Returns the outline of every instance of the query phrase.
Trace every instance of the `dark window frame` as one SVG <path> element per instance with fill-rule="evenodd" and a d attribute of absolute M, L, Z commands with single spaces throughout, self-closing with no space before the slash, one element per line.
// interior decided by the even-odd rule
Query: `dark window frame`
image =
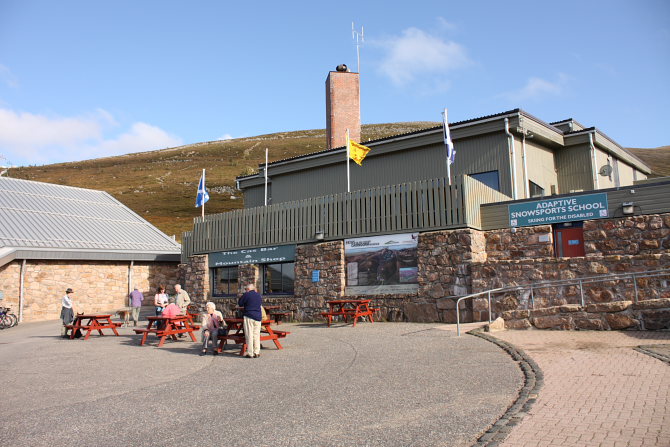
<path fill-rule="evenodd" d="M 529 198 L 544 197 L 545 195 L 545 189 L 543 188 L 539 185 L 531 180 L 528 180 L 529 194 Z M 537 194 L 538 189 L 540 192 L 540 194 Z"/>
<path fill-rule="evenodd" d="M 211 273 L 212 277 L 212 296 L 217 297 L 224 297 L 235 296 L 239 294 L 239 272 L 238 267 L 236 264 L 235 266 L 223 267 L 219 267 L 213 268 Z M 224 269 L 229 269 L 236 272 L 234 278 L 227 277 L 228 291 L 230 293 L 218 293 L 219 288 L 218 285 L 218 281 L 221 279 L 217 273 Z M 235 281 L 231 285 L 231 280 Z"/>
<path fill-rule="evenodd" d="M 292 296 L 295 292 L 295 261 L 290 262 L 267 264 L 262 264 L 262 286 L 263 290 L 261 294 L 266 295 Z M 270 266 L 280 266 L 281 280 L 281 291 L 268 292 L 269 286 L 267 273 Z M 284 269 L 289 267 L 292 269 L 292 275 L 290 287 L 290 292 L 289 288 L 285 287 L 285 280 L 290 277 L 285 275 Z"/>
<path fill-rule="evenodd" d="M 500 174 L 498 170 L 490 170 L 492 171 L 487 171 L 468 174 L 471 177 L 499 192 L 501 192 L 500 185 Z M 483 181 L 482 178 L 484 176 L 488 174 L 495 174 L 495 178 L 498 185 L 494 187 L 490 181 Z"/>

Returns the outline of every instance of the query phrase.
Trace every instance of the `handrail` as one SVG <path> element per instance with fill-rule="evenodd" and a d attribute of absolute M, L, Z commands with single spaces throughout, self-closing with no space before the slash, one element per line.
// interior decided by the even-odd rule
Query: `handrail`
<path fill-rule="evenodd" d="M 488 320 L 490 325 L 492 316 L 491 294 L 512 291 L 517 291 L 529 289 L 531 297 L 531 309 L 534 309 L 534 289 L 553 287 L 558 287 L 570 285 L 579 284 L 581 306 L 585 306 L 584 291 L 584 284 L 620 280 L 632 279 L 635 293 L 633 302 L 638 303 L 639 292 L 636 279 L 640 278 L 662 276 L 670 275 L 670 269 L 661 269 L 641 272 L 611 274 L 595 276 L 556 280 L 535 282 L 529 284 L 512 286 L 498 288 L 459 297 L 456 302 L 457 335 L 461 336 L 460 323 L 460 315 L 459 306 L 461 301 L 468 299 L 472 299 L 486 294 L 488 301 Z"/>

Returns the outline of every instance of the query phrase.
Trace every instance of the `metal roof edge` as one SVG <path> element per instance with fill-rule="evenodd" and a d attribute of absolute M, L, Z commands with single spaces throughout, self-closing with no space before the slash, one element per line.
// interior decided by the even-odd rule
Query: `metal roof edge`
<path fill-rule="evenodd" d="M 100 261 L 135 261 L 158 262 L 180 262 L 181 252 L 163 253 L 139 253 L 99 250 L 62 250 L 43 248 L 27 248 L 12 248 L 10 253 L 3 255 L 0 251 L 0 265 L 3 265 L 16 259 L 58 260 Z"/>

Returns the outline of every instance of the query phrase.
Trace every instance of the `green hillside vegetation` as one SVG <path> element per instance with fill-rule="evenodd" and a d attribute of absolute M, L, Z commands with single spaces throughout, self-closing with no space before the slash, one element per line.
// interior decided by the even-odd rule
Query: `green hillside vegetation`
<path fill-rule="evenodd" d="M 202 169 L 207 169 L 207 187 L 211 194 L 205 208 L 207 214 L 226 212 L 243 207 L 242 197 L 235 187 L 235 176 L 257 172 L 259 164 L 265 161 L 265 148 L 269 149 L 270 162 L 310 153 L 325 150 L 325 129 L 286 132 L 228 140 L 199 143 L 167 149 L 76 162 L 16 168 L 9 171 L 11 177 L 107 191 L 124 204 L 167 234 L 174 235 L 180 240 L 182 232 L 192 230 L 193 218 L 200 215 L 200 208 L 195 208 L 195 198 Z M 362 140 L 366 141 L 414 131 L 439 125 L 435 122 L 411 122 L 401 123 L 362 125 Z"/>
<path fill-rule="evenodd" d="M 649 177 L 663 177 L 670 176 L 670 146 L 664 146 L 652 149 L 644 148 L 629 148 L 628 150 L 647 164 L 652 169 L 652 175 Z"/>
<path fill-rule="evenodd" d="M 210 200 L 206 205 L 206 214 L 220 213 L 244 207 L 240 192 L 235 189 L 235 176 L 257 172 L 259 164 L 264 162 L 265 148 L 269 149 L 270 162 L 319 151 L 325 150 L 325 129 L 286 132 L 230 140 L 199 143 L 173 148 L 77 162 L 18 168 L 11 169 L 8 175 L 12 177 L 107 191 L 117 199 L 167 234 L 181 239 L 181 233 L 192 229 L 193 218 L 200 215 L 200 209 L 195 207 L 197 185 L 203 168 L 207 168 L 207 186 L 210 191 Z M 436 122 L 410 122 L 402 123 L 362 125 L 362 142 L 441 125 Z M 670 176 L 670 145 L 654 149 L 630 149 L 653 169 L 653 176 Z"/>

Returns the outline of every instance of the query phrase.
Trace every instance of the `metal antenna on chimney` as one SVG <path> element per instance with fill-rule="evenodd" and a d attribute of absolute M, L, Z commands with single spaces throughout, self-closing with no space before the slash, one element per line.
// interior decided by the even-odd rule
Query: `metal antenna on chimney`
<path fill-rule="evenodd" d="M 354 22 L 352 22 L 352 38 L 355 43 L 357 51 L 357 62 L 358 66 L 357 67 L 359 75 L 360 73 L 360 47 L 364 41 L 364 29 L 362 25 L 361 27 L 360 34 L 356 29 L 355 31 Z"/>

